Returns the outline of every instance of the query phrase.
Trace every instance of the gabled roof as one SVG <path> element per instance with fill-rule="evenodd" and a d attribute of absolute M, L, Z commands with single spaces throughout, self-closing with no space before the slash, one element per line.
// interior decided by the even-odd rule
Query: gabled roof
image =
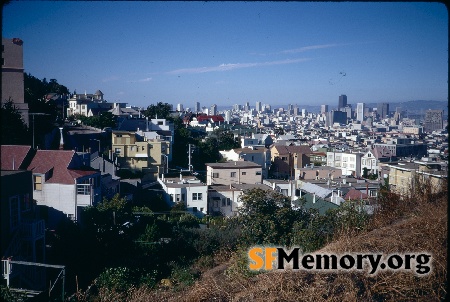
<path fill-rule="evenodd" d="M 274 145 L 273 149 L 274 147 L 278 152 L 280 154 L 287 154 L 291 153 L 304 154 L 308 154 L 312 153 L 312 152 L 309 146 L 305 145 L 295 146 L 296 145 L 291 146 L 281 145 Z"/>
<path fill-rule="evenodd" d="M 90 167 L 82 167 L 79 162 L 74 150 L 38 150 L 27 169 L 35 173 L 48 174 L 46 182 L 49 183 L 72 184 L 76 183 L 74 179 L 85 176 L 99 173 Z"/>
<path fill-rule="evenodd" d="M 1 145 L 1 170 L 11 170 L 26 169 L 26 160 L 27 156 L 31 156 L 32 151 L 31 146 L 19 145 Z M 12 166 L 14 162 L 14 167 Z"/>
<path fill-rule="evenodd" d="M 207 115 L 200 115 L 196 117 L 199 123 L 204 121 L 208 121 L 212 120 L 214 122 L 224 122 L 224 118 L 222 116 L 214 115 L 213 116 Z"/>
<path fill-rule="evenodd" d="M 369 196 L 367 194 L 353 188 L 347 192 L 343 198 L 346 200 L 356 200 L 367 199 Z"/>
<path fill-rule="evenodd" d="M 395 154 L 392 153 L 391 150 L 383 146 L 378 146 L 371 149 L 372 153 L 376 159 L 392 157 L 395 157 Z"/>

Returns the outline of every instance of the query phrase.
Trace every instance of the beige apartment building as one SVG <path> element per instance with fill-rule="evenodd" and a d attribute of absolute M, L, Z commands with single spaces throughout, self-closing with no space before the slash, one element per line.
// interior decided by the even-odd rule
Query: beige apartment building
<path fill-rule="evenodd" d="M 146 137 L 142 137 L 133 132 L 119 131 L 112 131 L 112 150 L 116 158 L 120 169 L 127 169 L 134 172 L 138 171 L 147 174 L 148 179 L 157 179 L 159 174 L 167 172 L 168 154 L 170 153 L 169 144 L 167 141 L 156 139 L 147 139 Z"/>
<path fill-rule="evenodd" d="M 442 186 L 447 184 L 447 172 L 445 168 L 443 169 L 440 164 L 401 162 L 386 165 L 389 169 L 389 184 L 392 192 L 405 196 L 409 196 L 416 188 L 416 187 L 424 184 L 428 182 L 431 187 L 432 193 L 438 192 Z"/>
<path fill-rule="evenodd" d="M 230 161 L 232 162 L 218 163 L 206 163 L 207 171 L 207 185 L 219 185 L 242 184 L 261 184 L 262 180 L 262 166 L 252 162 L 246 161 Z"/>

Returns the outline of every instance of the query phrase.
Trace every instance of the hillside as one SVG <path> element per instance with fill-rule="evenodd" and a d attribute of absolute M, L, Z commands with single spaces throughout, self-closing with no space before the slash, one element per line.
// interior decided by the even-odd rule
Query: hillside
<path fill-rule="evenodd" d="M 369 229 L 355 236 L 353 232 L 344 232 L 339 238 L 319 251 L 328 253 L 361 252 L 375 252 L 384 254 L 414 252 L 427 252 L 433 255 L 431 274 L 419 277 L 410 272 L 393 272 L 385 271 L 370 276 L 366 273 L 309 273 L 304 271 L 296 272 L 268 272 L 248 277 L 232 271 L 242 263 L 242 258 L 237 257 L 203 273 L 201 278 L 191 287 L 177 290 L 160 288 L 152 291 L 145 288 L 132 289 L 128 292 L 126 301 L 147 301 L 151 300 L 168 301 L 412 301 L 442 301 L 447 293 L 447 219 L 447 201 L 448 195 L 446 190 L 431 197 L 419 192 L 414 198 L 401 202 L 391 195 L 383 210 L 375 216 Z M 108 301 L 112 299 L 125 299 L 114 294 L 104 292 L 100 294 L 100 301 Z"/>

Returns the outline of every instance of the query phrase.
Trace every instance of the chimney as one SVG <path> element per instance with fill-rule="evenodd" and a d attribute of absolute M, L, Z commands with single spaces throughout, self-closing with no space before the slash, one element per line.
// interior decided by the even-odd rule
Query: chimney
<path fill-rule="evenodd" d="M 60 143 L 59 150 L 64 150 L 64 146 L 63 135 L 63 127 L 59 127 L 60 131 Z"/>

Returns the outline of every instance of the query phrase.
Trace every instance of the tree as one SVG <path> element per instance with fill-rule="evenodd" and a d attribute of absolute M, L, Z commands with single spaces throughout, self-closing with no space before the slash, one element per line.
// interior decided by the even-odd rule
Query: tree
<path fill-rule="evenodd" d="M 166 103 L 159 102 L 155 105 L 151 104 L 153 105 L 148 106 L 144 113 L 145 116 L 152 119 L 155 118 L 162 119 L 166 119 L 169 117 L 172 107 L 170 104 Z"/>
<path fill-rule="evenodd" d="M 243 204 L 239 211 L 241 221 L 243 240 L 248 244 L 279 244 L 287 246 L 291 245 L 291 233 L 295 222 L 302 221 L 306 221 L 308 218 L 307 212 L 300 210 L 293 210 L 289 198 L 277 192 L 271 190 L 253 189 L 245 192 L 241 199 Z"/>
<path fill-rule="evenodd" d="M 27 127 L 23 119 L 21 114 L 18 110 L 14 105 L 13 101 L 10 99 L 1 105 L 1 145 L 11 144 L 13 145 L 24 144 L 29 141 L 29 136 Z"/>

